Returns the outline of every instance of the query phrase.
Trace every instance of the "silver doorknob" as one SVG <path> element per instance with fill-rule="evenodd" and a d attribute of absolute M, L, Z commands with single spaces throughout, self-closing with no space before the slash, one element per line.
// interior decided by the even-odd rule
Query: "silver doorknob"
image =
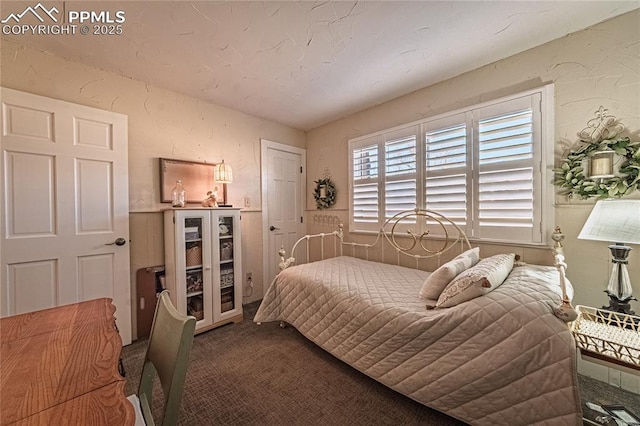
<path fill-rule="evenodd" d="M 274 226 L 272 224 L 269 228 L 270 231 L 280 230 L 281 229 Z"/>
<path fill-rule="evenodd" d="M 121 237 L 119 238 L 117 238 L 114 242 L 110 243 L 106 243 L 105 245 L 114 245 L 114 244 L 118 246 L 122 246 L 126 244 L 126 239 L 125 239 Z"/>

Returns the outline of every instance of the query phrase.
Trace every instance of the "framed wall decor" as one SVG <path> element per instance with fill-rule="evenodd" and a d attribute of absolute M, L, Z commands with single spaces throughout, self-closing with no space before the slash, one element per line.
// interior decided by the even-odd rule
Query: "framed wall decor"
<path fill-rule="evenodd" d="M 326 177 L 313 182 L 317 184 L 313 192 L 313 195 L 316 202 L 317 209 L 325 209 L 330 207 L 335 204 L 336 198 L 336 190 L 335 186 L 330 178 Z"/>
<path fill-rule="evenodd" d="M 214 171 L 217 165 L 216 163 L 205 163 L 171 159 L 160 158 L 160 181 L 161 203 L 172 203 L 171 192 L 177 180 L 181 180 L 186 190 L 186 203 L 201 203 L 207 196 L 207 191 L 213 191 L 215 186 L 218 186 L 218 204 L 222 205 L 226 204 L 227 196 L 227 184 L 223 184 L 214 182 Z"/>

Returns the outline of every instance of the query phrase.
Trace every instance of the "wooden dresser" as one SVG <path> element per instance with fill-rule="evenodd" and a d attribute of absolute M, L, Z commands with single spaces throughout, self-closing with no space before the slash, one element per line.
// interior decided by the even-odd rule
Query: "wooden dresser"
<path fill-rule="evenodd" d="M 134 424 L 134 411 L 124 394 L 125 379 L 119 374 L 118 364 L 123 342 L 116 328 L 114 314 L 115 308 L 110 299 L 102 298 L 0 319 L 0 424 L 60 424 L 121 425 Z"/>

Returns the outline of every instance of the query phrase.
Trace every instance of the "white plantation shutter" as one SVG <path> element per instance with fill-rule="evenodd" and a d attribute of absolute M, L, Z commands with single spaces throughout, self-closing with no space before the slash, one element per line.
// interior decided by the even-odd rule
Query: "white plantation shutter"
<path fill-rule="evenodd" d="M 425 142 L 425 208 L 429 210 L 436 211 L 451 219 L 460 226 L 464 226 L 467 222 L 468 174 L 469 169 L 468 165 L 467 144 L 469 131 L 464 113 L 454 117 L 447 118 L 445 122 L 439 120 L 426 123 Z"/>
<path fill-rule="evenodd" d="M 543 174 L 545 163 L 552 164 L 553 106 L 553 91 L 551 85 L 541 89 L 423 120 L 415 124 L 348 141 L 351 160 L 351 230 L 378 230 L 385 220 L 397 213 L 419 207 L 438 212 L 451 219 L 473 239 L 530 244 L 543 244 L 544 215 L 552 217 L 550 209 L 541 207 L 553 201 L 542 199 L 554 193 L 543 185 Z M 545 136 L 547 146 L 543 147 L 543 131 Z M 546 115 L 543 123 L 543 107 Z"/>
<path fill-rule="evenodd" d="M 389 140 L 384 143 L 385 157 L 385 182 L 384 186 L 385 198 L 385 219 L 391 217 L 400 212 L 416 208 L 416 187 L 417 183 L 416 179 L 417 165 L 416 142 L 416 134 Z"/>
<path fill-rule="evenodd" d="M 478 217 L 480 226 L 525 227 L 529 228 L 533 227 L 533 168 L 526 168 L 480 172 L 479 187 L 479 212 Z"/>
<path fill-rule="evenodd" d="M 378 226 L 379 209 L 378 180 L 379 173 L 378 144 L 375 143 L 356 148 L 352 152 L 352 178 L 353 182 L 352 187 L 352 221 L 357 224 L 359 228 L 367 228 L 376 229 Z"/>
<path fill-rule="evenodd" d="M 527 240 L 537 242 L 541 241 L 540 214 L 535 202 L 535 196 L 540 187 L 539 158 L 535 147 L 540 145 L 539 112 L 539 98 L 527 96 L 491 106 L 474 112 L 474 119 L 477 119 L 476 149 L 477 157 L 476 194 L 474 201 L 477 213 L 474 222 L 474 234 L 481 238 L 491 236 L 496 239 L 508 241 L 520 241 Z"/>

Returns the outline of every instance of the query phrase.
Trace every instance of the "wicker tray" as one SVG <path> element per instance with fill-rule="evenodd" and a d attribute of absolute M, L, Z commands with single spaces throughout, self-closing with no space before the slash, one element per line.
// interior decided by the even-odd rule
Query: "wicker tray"
<path fill-rule="evenodd" d="M 575 338 L 577 346 L 582 350 L 615 360 L 636 369 L 640 369 L 640 317 L 579 305 L 575 307 L 579 316 L 571 325 L 571 330 Z"/>

